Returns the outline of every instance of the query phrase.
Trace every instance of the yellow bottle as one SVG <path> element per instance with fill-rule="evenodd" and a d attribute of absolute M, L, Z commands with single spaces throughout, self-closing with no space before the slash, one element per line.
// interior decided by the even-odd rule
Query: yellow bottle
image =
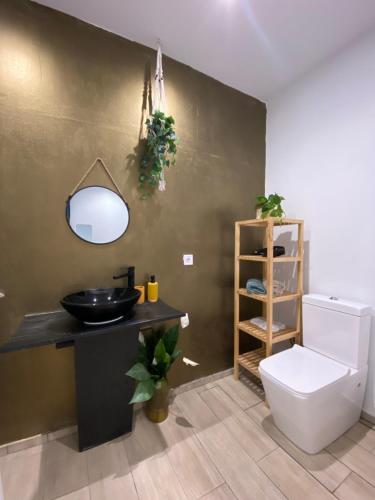
<path fill-rule="evenodd" d="M 150 302 L 157 302 L 158 300 L 158 282 L 155 281 L 155 275 L 151 275 L 150 278 L 150 282 L 149 280 L 147 289 L 148 301 Z"/>

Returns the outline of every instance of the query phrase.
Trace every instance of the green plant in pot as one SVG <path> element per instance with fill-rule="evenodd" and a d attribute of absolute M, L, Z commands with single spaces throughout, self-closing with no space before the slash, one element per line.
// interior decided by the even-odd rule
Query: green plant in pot
<path fill-rule="evenodd" d="M 261 195 L 256 197 L 256 209 L 257 213 L 256 217 L 260 219 L 260 218 L 275 217 L 280 219 L 286 215 L 281 205 L 285 198 L 277 193 L 268 195 L 268 197 Z"/>
<path fill-rule="evenodd" d="M 166 419 L 168 415 L 169 389 L 167 375 L 173 363 L 180 356 L 181 351 L 176 349 L 179 335 L 179 325 L 177 324 L 167 329 L 161 327 L 157 329 L 153 329 L 150 333 L 144 335 L 140 334 L 138 357 L 137 361 L 127 374 L 138 382 L 133 396 L 130 403 L 146 402 L 145 412 L 148 418 L 154 422 L 160 422 Z"/>
<path fill-rule="evenodd" d="M 163 112 L 156 110 L 146 121 L 147 135 L 145 151 L 141 160 L 139 178 L 139 187 L 142 194 L 142 198 L 146 198 L 151 195 L 162 179 L 164 169 L 175 164 L 175 155 L 177 151 L 177 137 L 174 128 L 174 120 L 172 116 L 166 116 Z"/>

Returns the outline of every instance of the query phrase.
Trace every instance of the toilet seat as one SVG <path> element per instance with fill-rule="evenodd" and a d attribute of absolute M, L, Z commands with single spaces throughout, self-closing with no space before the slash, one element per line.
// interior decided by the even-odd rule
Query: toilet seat
<path fill-rule="evenodd" d="M 275 383 L 280 384 L 284 389 L 297 395 L 306 397 L 317 393 L 321 391 L 349 375 L 351 371 L 349 367 L 316 352 L 308 348 L 294 345 L 294 347 L 262 360 L 259 366 L 260 374 L 269 378 Z"/>

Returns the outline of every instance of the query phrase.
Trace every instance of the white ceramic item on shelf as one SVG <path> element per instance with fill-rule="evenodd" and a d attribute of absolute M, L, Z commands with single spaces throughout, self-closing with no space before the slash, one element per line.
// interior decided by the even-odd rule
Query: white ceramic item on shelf
<path fill-rule="evenodd" d="M 371 316 L 371 307 L 363 304 L 315 294 L 303 296 L 303 333 L 304 347 L 296 345 L 292 348 L 262 360 L 259 369 L 268 402 L 276 425 L 286 436 L 304 451 L 311 454 L 317 453 L 336 439 L 359 420 L 363 402 L 368 369 L 367 365 Z"/>
<path fill-rule="evenodd" d="M 262 208 L 256 208 L 256 219 L 262 219 Z"/>

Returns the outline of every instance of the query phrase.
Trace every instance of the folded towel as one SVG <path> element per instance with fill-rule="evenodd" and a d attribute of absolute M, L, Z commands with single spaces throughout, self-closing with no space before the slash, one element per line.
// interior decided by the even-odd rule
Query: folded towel
<path fill-rule="evenodd" d="M 248 279 L 246 285 L 246 289 L 248 293 L 263 294 L 267 294 L 266 289 L 261 280 L 252 278 L 253 279 Z"/>
<path fill-rule="evenodd" d="M 282 295 L 285 290 L 285 285 L 284 283 L 277 280 L 273 280 L 273 296 L 278 296 Z M 265 288 L 266 290 L 267 288 L 267 281 L 265 280 L 263 280 L 263 284 Z"/>
<path fill-rule="evenodd" d="M 265 318 L 263 317 L 255 317 L 250 320 L 250 323 L 255 324 L 253 325 L 257 326 L 262 329 L 265 330 L 267 329 L 267 323 Z M 285 328 L 285 324 L 282 323 L 275 320 L 272 324 L 272 332 L 277 332 Z"/>

